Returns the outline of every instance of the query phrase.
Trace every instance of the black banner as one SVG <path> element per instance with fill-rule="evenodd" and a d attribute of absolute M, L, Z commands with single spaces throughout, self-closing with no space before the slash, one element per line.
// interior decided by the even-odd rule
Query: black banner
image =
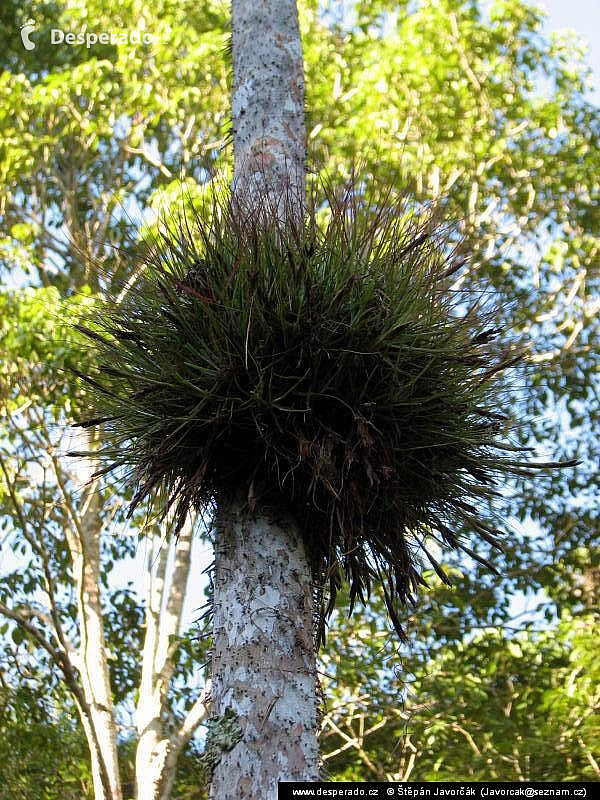
<path fill-rule="evenodd" d="M 451 798 L 458 800 L 462 798 L 507 798 L 585 798 L 595 796 L 598 790 L 598 783 L 588 782 L 525 782 L 412 782 L 408 783 L 378 782 L 367 783 L 359 782 L 285 782 L 278 784 L 278 800 L 296 800 L 300 798 L 394 798 L 418 798 L 423 797 L 440 799 Z"/>

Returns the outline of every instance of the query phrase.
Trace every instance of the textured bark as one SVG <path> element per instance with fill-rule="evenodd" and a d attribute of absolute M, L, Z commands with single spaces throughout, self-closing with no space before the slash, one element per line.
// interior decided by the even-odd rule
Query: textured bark
<path fill-rule="evenodd" d="M 313 631 L 311 573 L 300 531 L 294 521 L 282 514 L 264 513 L 255 516 L 237 500 L 221 505 L 217 518 L 214 591 L 215 595 L 212 701 L 214 718 L 223 718 L 228 709 L 234 712 L 243 738 L 230 749 L 223 748 L 213 774 L 211 793 L 212 800 L 276 800 L 278 780 L 318 780 L 318 769 L 316 677 Z"/>
<path fill-rule="evenodd" d="M 234 198 L 246 206 L 254 209 L 261 204 L 278 213 L 280 219 L 301 213 L 305 202 L 306 138 L 304 101 L 305 95 L 302 48 L 295 0 L 232 0 L 233 66 L 232 122 L 234 150 Z"/>

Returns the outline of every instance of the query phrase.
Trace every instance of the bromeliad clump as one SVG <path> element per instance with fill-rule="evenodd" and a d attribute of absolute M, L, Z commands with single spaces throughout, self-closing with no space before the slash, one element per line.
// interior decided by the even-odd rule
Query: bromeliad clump
<path fill-rule="evenodd" d="M 107 435 L 102 472 L 124 470 L 135 491 L 130 509 L 159 494 L 163 507 L 182 521 L 191 506 L 200 510 L 227 494 L 242 491 L 261 510 L 272 503 L 292 513 L 305 535 L 317 584 L 325 585 L 330 609 L 344 578 L 349 581 L 351 602 L 364 601 L 375 581 L 382 585 L 393 623 L 401 631 L 398 609 L 422 582 L 422 553 L 445 580 L 445 575 L 427 544 L 462 549 L 478 558 L 463 539 L 465 530 L 495 546 L 497 537 L 484 512 L 506 474 L 521 474 L 531 467 L 515 458 L 515 447 L 506 438 L 507 422 L 499 373 L 520 358 L 513 345 L 500 346 L 488 320 L 449 288 L 448 276 L 459 267 L 431 222 L 412 221 L 403 202 L 375 208 L 348 193 L 296 226 L 260 225 L 235 215 L 225 204 L 165 228 L 150 247 L 138 279 L 120 304 L 108 301 L 93 322 L 80 327 L 97 349 L 95 374 L 86 376 L 95 407 L 83 426 L 102 425 Z"/>

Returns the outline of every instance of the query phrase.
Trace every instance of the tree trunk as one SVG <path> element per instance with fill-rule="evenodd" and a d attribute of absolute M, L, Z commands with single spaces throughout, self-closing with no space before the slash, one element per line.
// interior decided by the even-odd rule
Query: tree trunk
<path fill-rule="evenodd" d="M 182 615 L 190 571 L 193 534 L 193 521 L 189 518 L 176 539 L 172 536 L 168 539 L 157 536 L 149 548 L 147 569 L 146 626 L 139 697 L 136 712 L 137 729 L 139 738 L 136 753 L 136 800 L 169 800 L 179 754 L 182 746 L 179 740 L 180 728 L 170 707 L 169 690 L 175 669 L 174 657 L 181 629 Z M 201 720 L 201 715 L 194 724 L 196 728 Z M 170 573 L 168 568 L 171 558 L 173 563 Z"/>
<path fill-rule="evenodd" d="M 268 212 L 277 211 L 282 222 L 302 214 L 305 202 L 306 170 L 306 132 L 305 125 L 303 55 L 295 0 L 232 0 L 233 66 L 232 124 L 234 153 L 234 173 L 233 192 L 234 200 L 257 213 L 262 203 Z"/>
<path fill-rule="evenodd" d="M 85 700 L 87 720 L 82 718 L 90 750 L 95 800 L 122 800 L 116 741 L 116 726 L 105 639 L 103 616 L 100 592 L 100 541 L 102 522 L 100 515 L 100 502 L 97 484 L 93 482 L 88 484 L 83 494 L 79 514 L 72 514 L 73 526 L 67 526 L 66 532 L 76 585 L 80 642 L 78 666 Z M 96 469 L 90 460 L 88 466 L 90 474 Z"/>
<path fill-rule="evenodd" d="M 213 760 L 211 800 L 276 800 L 278 780 L 318 780 L 317 709 L 317 687 L 313 628 L 312 575 L 304 543 L 297 522 L 280 511 L 249 508 L 244 498 L 238 497 L 222 503 L 217 511 L 214 592 L 214 648 L 212 666 L 212 726 L 207 742 L 207 751 L 217 742 L 218 753 Z M 234 155 L 234 179 L 231 202 L 246 214 L 254 214 L 259 222 L 296 223 L 302 219 L 305 203 L 306 136 L 304 114 L 304 83 L 302 50 L 295 0 L 232 0 L 233 53 L 233 82 L 232 115 Z"/>
<path fill-rule="evenodd" d="M 313 628 L 311 571 L 300 532 L 293 520 L 281 513 L 262 513 L 255 516 L 238 501 L 222 504 L 217 516 L 214 595 L 213 715 L 222 720 L 229 709 L 233 712 L 240 730 L 223 749 L 213 774 L 211 793 L 212 800 L 273 800 L 277 797 L 277 780 L 317 780 L 318 774 L 316 676 Z"/>
<path fill-rule="evenodd" d="M 168 687 L 161 680 L 161 672 L 158 656 L 162 607 L 170 542 L 162 541 L 160 536 L 155 536 L 148 548 L 146 579 L 148 583 L 146 595 L 146 610 L 145 619 L 146 629 L 142 662 L 142 670 L 136 714 L 138 737 L 135 775 L 137 800 L 157 800 L 163 780 L 163 772 L 168 752 L 168 739 L 163 734 L 163 721 L 160 714 L 164 709 L 164 700 L 163 695 Z"/>

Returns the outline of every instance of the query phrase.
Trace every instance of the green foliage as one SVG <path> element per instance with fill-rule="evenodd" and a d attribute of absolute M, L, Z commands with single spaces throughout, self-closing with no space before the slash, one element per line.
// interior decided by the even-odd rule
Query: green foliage
<path fill-rule="evenodd" d="M 52 398 L 55 414 L 65 410 L 70 411 L 76 401 L 76 386 L 71 369 L 83 362 L 82 338 L 73 327 L 73 322 L 94 303 L 88 292 L 84 291 L 75 297 L 63 300 L 55 287 L 30 288 L 0 293 L 0 402 L 6 405 L 7 412 L 14 411 L 25 401 L 38 403 L 43 399 L 47 401 Z"/>
<path fill-rule="evenodd" d="M 469 641 L 460 643 L 429 664 L 428 671 L 410 689 L 426 709 L 409 726 L 422 751 L 412 778 L 424 780 L 596 780 L 598 775 L 592 758 L 600 746 L 600 725 L 598 721 L 600 670 L 594 655 L 598 618 L 590 615 L 575 619 L 567 617 L 559 624 L 541 632 L 525 630 L 512 637 L 498 630 L 485 630 Z M 457 764 L 461 765 L 461 774 L 457 776 Z"/>
<path fill-rule="evenodd" d="M 83 800 L 93 796 L 86 743 L 82 734 L 75 726 L 72 717 L 72 708 L 68 712 L 64 709 L 53 710 L 48 701 L 40 697 L 38 690 L 23 683 L 15 689 L 2 682 L 0 686 L 0 800 Z"/>
<path fill-rule="evenodd" d="M 17 266 L 46 285 L 56 285 L 63 294 L 87 284 L 97 291 L 101 281 L 95 266 L 102 262 L 116 280 L 128 271 L 122 248 L 129 248 L 128 237 L 135 238 L 136 218 L 144 211 L 157 187 L 174 179 L 184 167 L 189 177 L 201 183 L 217 162 L 229 106 L 225 65 L 222 54 L 229 13 L 227 4 L 206 0 L 201 2 L 162 0 L 145 7 L 136 0 L 125 0 L 116 7 L 105 0 L 89 0 L 84 4 L 27 1 L 19 4 L 9 1 L 0 10 L 0 30 L 7 35 L 0 61 L 0 137 L 0 203 L 2 222 L 0 241 L 0 269 L 14 270 Z M 144 30 L 167 43 L 150 47 L 129 44 L 57 46 L 49 45 L 51 27 L 67 32 Z M 18 27 L 31 17 L 36 21 L 35 49 L 26 52 L 21 43 Z"/>
<path fill-rule="evenodd" d="M 598 617 L 590 613 L 577 617 L 565 613 L 561 620 L 539 630 L 530 621 L 516 633 L 510 626 L 488 625 L 464 638 L 434 643 L 431 649 L 415 646 L 400 652 L 389 640 L 381 620 L 381 602 L 375 596 L 371 612 L 358 611 L 353 621 L 340 612 L 333 616 L 328 637 L 330 648 L 321 655 L 321 673 L 328 708 L 320 744 L 328 774 L 335 780 L 496 781 L 537 780 L 598 780 L 595 756 L 600 746 L 598 661 L 595 657 Z M 435 602 L 427 617 L 444 619 L 444 613 Z M 445 588 L 431 580 L 434 594 Z"/>

